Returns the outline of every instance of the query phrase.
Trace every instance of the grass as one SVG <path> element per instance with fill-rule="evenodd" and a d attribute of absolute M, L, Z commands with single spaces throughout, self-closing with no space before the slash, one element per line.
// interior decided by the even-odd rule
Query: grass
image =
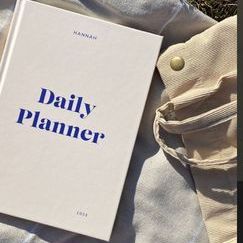
<path fill-rule="evenodd" d="M 237 13 L 237 0 L 188 0 L 191 4 L 195 6 L 203 12 L 209 16 L 213 18 L 218 21 L 220 21 L 230 16 L 236 15 Z"/>

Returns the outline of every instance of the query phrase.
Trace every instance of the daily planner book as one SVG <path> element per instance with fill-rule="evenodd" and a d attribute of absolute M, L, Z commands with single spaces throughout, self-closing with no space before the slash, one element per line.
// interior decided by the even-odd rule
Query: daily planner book
<path fill-rule="evenodd" d="M 0 69 L 0 140 L 0 212 L 6 214 L 108 241 L 110 238 L 136 137 L 163 37 L 89 17 L 33 1 L 27 0 L 18 2 Z"/>

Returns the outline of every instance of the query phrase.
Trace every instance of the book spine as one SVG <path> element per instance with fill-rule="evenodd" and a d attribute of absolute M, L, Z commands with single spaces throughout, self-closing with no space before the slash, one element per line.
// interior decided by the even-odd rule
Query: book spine
<path fill-rule="evenodd" d="M 12 19 L 10 26 L 9 31 L 4 50 L 2 56 L 0 64 L 0 94 L 1 94 L 4 83 L 4 78 L 8 68 L 8 65 L 11 55 L 15 42 L 16 37 L 18 32 L 20 22 L 25 4 L 25 2 L 28 0 L 17 0 L 14 11 Z"/>

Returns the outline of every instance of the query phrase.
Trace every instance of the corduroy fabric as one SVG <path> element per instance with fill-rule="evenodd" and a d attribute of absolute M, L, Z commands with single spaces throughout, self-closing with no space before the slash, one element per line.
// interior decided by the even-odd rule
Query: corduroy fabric
<path fill-rule="evenodd" d="M 236 132 L 237 128 L 237 56 L 237 19 L 235 15 L 217 24 L 186 42 L 169 47 L 160 57 L 157 65 L 169 96 L 170 100 L 156 111 L 155 126 L 154 130 L 156 139 L 164 150 L 182 162 L 190 164 L 192 173 L 194 179 L 201 208 L 211 243 L 236 242 L 236 202 L 236 176 L 237 136 Z M 170 147 L 162 137 L 160 129 L 181 137 L 183 146 Z M 170 65 L 170 60 L 176 56 L 181 56 L 185 61 L 185 67 L 179 71 L 174 71 Z"/>

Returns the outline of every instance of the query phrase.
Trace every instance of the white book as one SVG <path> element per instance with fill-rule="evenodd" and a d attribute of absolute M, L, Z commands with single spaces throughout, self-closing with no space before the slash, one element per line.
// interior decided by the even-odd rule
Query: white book
<path fill-rule="evenodd" d="M 22 218 L 108 241 L 110 238 L 136 137 L 163 37 L 89 17 L 33 1 L 27 0 L 18 3 L 1 66 L 0 73 L 0 157 L 0 212 L 6 214 Z"/>

